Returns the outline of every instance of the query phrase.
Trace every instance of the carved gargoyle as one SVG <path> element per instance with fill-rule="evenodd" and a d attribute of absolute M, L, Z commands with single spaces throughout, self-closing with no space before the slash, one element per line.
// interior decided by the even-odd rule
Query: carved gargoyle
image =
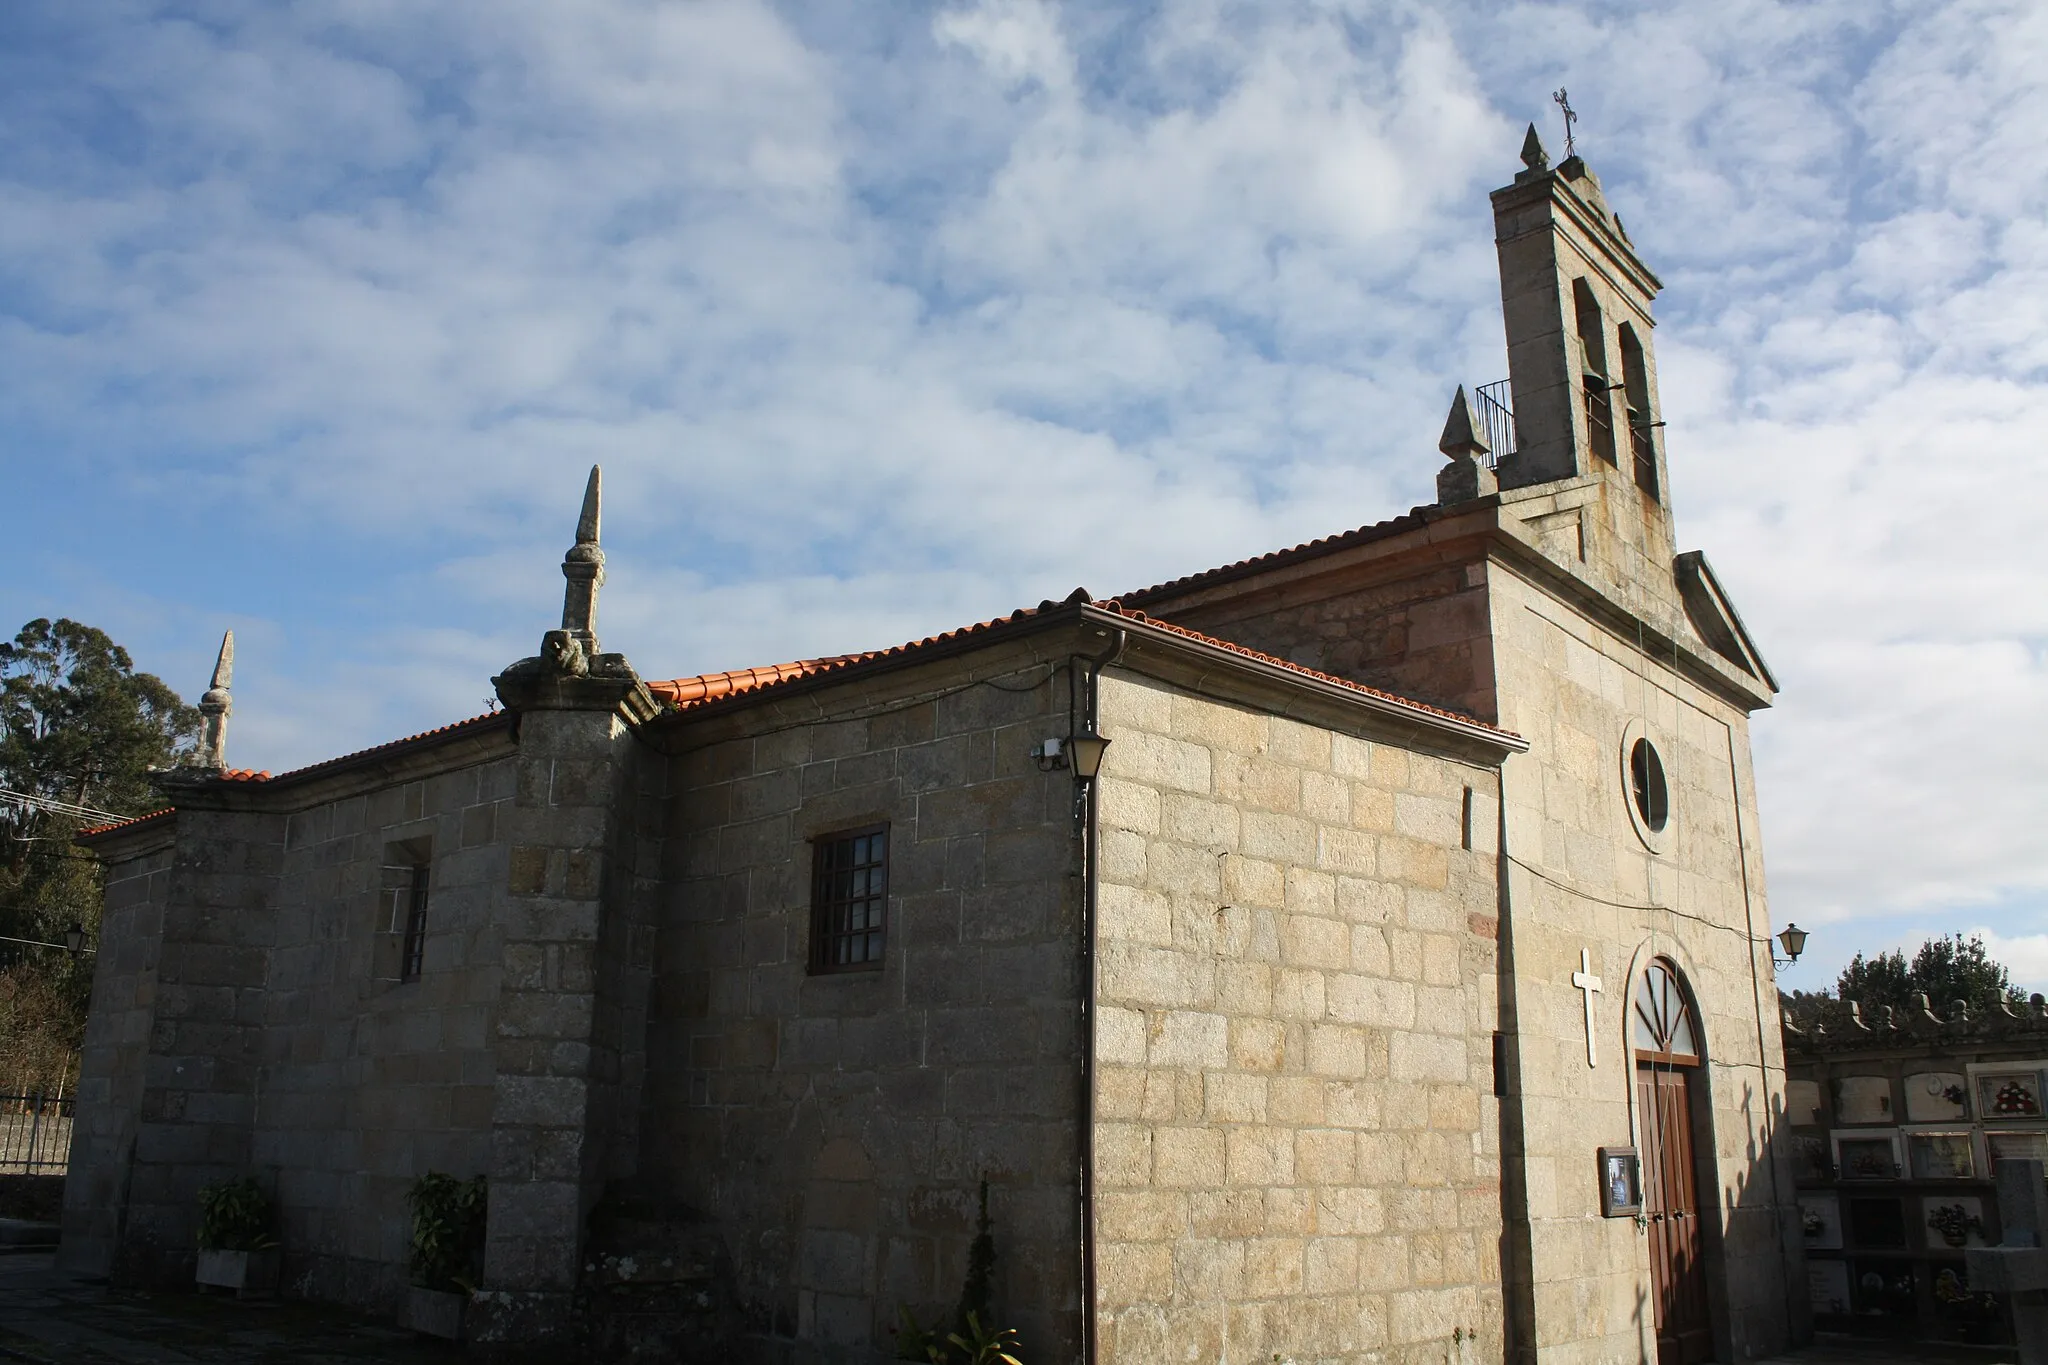
<path fill-rule="evenodd" d="M 590 661 L 580 640 L 571 631 L 559 629 L 545 633 L 541 646 L 540 659 L 547 668 L 560 675 L 581 677 L 590 674 Z"/>

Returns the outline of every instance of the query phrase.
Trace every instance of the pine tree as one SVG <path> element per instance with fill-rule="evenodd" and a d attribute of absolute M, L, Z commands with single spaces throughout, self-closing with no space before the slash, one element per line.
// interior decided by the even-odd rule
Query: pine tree
<path fill-rule="evenodd" d="M 157 677 L 135 671 L 130 656 L 101 631 L 74 621 L 37 619 L 26 624 L 11 642 L 0 642 L 0 789 L 15 795 L 0 797 L 0 936 L 57 943 L 74 924 L 93 940 L 100 924 L 101 886 L 98 866 L 71 842 L 94 819 L 75 813 L 83 807 L 129 817 L 151 809 L 150 771 L 176 763 L 197 733 L 199 714 Z M 0 1079 L 31 1086 L 56 1084 L 55 1070 L 76 1049 L 82 1032 L 93 958 L 0 941 Z M 75 808 L 57 810 L 24 796 Z"/>
<path fill-rule="evenodd" d="M 1938 1013 L 1948 1010 L 1956 1000 L 1965 1001 L 1973 1015 L 1995 1010 L 2001 1001 L 2018 1004 L 2026 997 L 2011 981 L 2008 969 L 1990 957 L 1980 936 L 1953 934 L 1926 939 L 1909 962 L 1902 952 L 1881 953 L 1870 959 L 1859 953 L 1838 978 L 1835 993 L 1838 999 L 1859 1001 L 1868 1014 L 1888 1004 L 1902 1012 L 1917 1007 L 1917 995 L 1925 992 Z"/>

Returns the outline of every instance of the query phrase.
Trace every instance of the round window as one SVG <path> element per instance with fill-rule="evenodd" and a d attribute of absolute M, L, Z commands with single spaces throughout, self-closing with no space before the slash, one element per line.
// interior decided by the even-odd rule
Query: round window
<path fill-rule="evenodd" d="M 1653 744 L 1644 736 L 1635 740 L 1630 752 L 1631 793 L 1636 812 L 1643 823 L 1652 833 L 1663 831 L 1669 819 L 1669 795 L 1663 764 Z"/>

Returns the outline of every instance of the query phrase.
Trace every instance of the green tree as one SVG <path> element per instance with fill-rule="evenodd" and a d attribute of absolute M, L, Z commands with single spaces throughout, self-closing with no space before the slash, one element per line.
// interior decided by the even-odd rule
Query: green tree
<path fill-rule="evenodd" d="M 1995 1010 L 2001 1001 L 2019 1004 L 2026 996 L 2011 982 L 2008 969 L 1990 957 L 1980 937 L 1952 934 L 1926 939 L 1909 962 L 1902 952 L 1881 953 L 1867 960 L 1860 952 L 1838 978 L 1835 993 L 1839 999 L 1860 1001 L 1867 1012 L 1888 1004 L 1902 1011 L 1917 1006 L 1916 995 L 1925 992 L 1938 1012 L 1946 1011 L 1957 1000 L 1965 1001 L 1973 1014 Z"/>
<path fill-rule="evenodd" d="M 79 830 L 98 821 L 80 808 L 131 817 L 153 808 L 150 770 L 173 765 L 190 752 L 200 715 L 156 676 L 135 671 L 130 655 L 100 630 L 69 620 L 34 620 L 9 642 L 0 643 L 0 792 L 0 888 L 0 936 L 54 942 L 74 923 L 97 938 L 102 890 L 98 865 L 71 843 Z M 83 1024 L 92 958 L 0 942 L 0 1068 L 11 1069 L 28 1084 L 40 1083 L 30 1074 L 75 1049 Z"/>

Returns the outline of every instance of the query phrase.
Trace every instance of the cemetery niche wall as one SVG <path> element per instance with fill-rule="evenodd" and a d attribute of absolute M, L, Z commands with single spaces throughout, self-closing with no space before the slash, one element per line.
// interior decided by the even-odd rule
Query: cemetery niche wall
<path fill-rule="evenodd" d="M 1999 1346 L 2013 1341 L 2009 1303 L 1971 1283 L 1967 1253 L 2002 1240 L 1994 1180 L 2002 1162 L 2048 1156 L 2048 1005 L 2036 994 L 2028 1004 L 1975 1015 L 1959 1001 L 1939 1010 L 1923 995 L 1913 1010 L 1864 1010 L 1858 1002 L 1801 997 L 1786 1000 L 1783 1035 L 1787 1065 L 1786 1116 L 1802 1221 L 1810 1302 L 1817 1330 Z"/>

